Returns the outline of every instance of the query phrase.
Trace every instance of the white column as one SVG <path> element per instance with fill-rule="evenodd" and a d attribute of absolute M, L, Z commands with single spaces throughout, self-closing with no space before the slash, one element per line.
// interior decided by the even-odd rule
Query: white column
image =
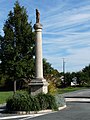
<path fill-rule="evenodd" d="M 35 63 L 35 73 L 36 71 L 35 75 L 37 75 L 35 77 L 39 79 L 42 79 L 43 77 L 43 67 L 42 54 L 42 25 L 40 23 L 36 23 L 34 26 L 35 31 L 36 35 L 35 42 L 35 51 L 36 49 L 35 54 L 36 52 L 35 58 L 36 62 Z"/>

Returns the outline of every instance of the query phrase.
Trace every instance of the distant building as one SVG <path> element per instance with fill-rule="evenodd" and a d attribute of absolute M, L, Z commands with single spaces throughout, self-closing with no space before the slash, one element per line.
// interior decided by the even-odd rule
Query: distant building
<path fill-rule="evenodd" d="M 72 78 L 71 86 L 75 86 L 78 85 L 77 82 L 77 77 L 73 77 L 75 78 Z"/>

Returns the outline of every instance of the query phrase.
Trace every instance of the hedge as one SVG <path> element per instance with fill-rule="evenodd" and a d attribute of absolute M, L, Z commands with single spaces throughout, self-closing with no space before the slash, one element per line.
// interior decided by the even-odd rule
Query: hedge
<path fill-rule="evenodd" d="M 45 94 L 41 93 L 35 96 L 31 96 L 30 94 L 26 93 L 17 93 L 12 96 L 13 97 L 8 98 L 6 105 L 6 109 L 8 112 L 15 111 L 36 111 L 48 109 L 56 110 L 58 109 L 57 106 L 56 102 L 55 97 L 49 94 Z"/>

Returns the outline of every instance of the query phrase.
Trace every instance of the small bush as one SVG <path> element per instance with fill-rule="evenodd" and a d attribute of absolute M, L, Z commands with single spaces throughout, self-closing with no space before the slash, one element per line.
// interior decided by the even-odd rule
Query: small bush
<path fill-rule="evenodd" d="M 35 96 L 32 96 L 26 93 L 16 93 L 16 94 L 12 96 L 12 97 L 7 100 L 7 104 L 6 105 L 7 111 L 10 111 L 8 112 L 13 111 L 27 111 L 25 112 L 30 111 L 37 111 L 41 110 L 50 109 L 57 110 L 57 105 L 55 99 L 55 97 L 49 94 L 43 94 L 41 93 Z"/>
<path fill-rule="evenodd" d="M 39 101 L 40 105 L 40 109 L 42 110 L 49 109 L 57 110 L 57 105 L 55 99 L 55 97 L 54 96 L 50 94 L 45 94 L 41 93 L 37 95 L 37 97 Z"/>
<path fill-rule="evenodd" d="M 41 93 L 37 95 L 37 99 L 38 99 L 40 105 L 40 109 L 43 110 L 47 109 L 49 105 L 48 101 L 47 100 L 47 95 L 42 93 Z"/>
<path fill-rule="evenodd" d="M 48 108 L 54 110 L 58 110 L 58 109 L 55 97 L 53 95 L 49 94 L 47 94 L 47 100 L 49 105 Z"/>
<path fill-rule="evenodd" d="M 7 104 L 6 105 L 7 111 L 36 111 L 40 110 L 40 107 L 39 102 L 37 98 L 28 94 L 22 93 L 18 93 L 12 96 L 12 97 L 7 100 Z"/>
<path fill-rule="evenodd" d="M 59 94 L 58 94 L 56 95 L 55 96 L 55 100 L 58 107 L 62 107 L 62 106 L 66 105 L 66 104 L 65 100 L 63 96 Z"/>
<path fill-rule="evenodd" d="M 56 87 L 54 83 L 50 81 L 49 84 L 48 89 L 50 94 L 54 95 L 57 91 Z"/>
<path fill-rule="evenodd" d="M 32 106 L 31 111 L 39 111 L 40 109 L 40 104 L 38 98 L 35 96 L 34 95 L 32 102 Z"/>
<path fill-rule="evenodd" d="M 7 104 L 6 107 L 8 111 L 30 111 L 32 107 L 32 100 L 33 100 L 32 96 L 27 95 L 29 94 L 18 93 L 12 96 L 12 97 L 7 100 Z"/>

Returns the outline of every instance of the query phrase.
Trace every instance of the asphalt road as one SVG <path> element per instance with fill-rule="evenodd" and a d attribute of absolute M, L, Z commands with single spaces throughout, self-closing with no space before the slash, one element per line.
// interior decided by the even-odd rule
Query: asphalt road
<path fill-rule="evenodd" d="M 75 98 L 73 97 L 78 98 L 90 98 L 90 89 L 82 89 L 84 90 L 73 91 L 75 92 L 64 93 L 63 96 L 67 98 Z"/>
<path fill-rule="evenodd" d="M 34 118 L 25 118 L 20 120 L 90 120 L 90 103 L 67 103 L 67 108 L 64 109 L 60 111 L 45 115 Z"/>

